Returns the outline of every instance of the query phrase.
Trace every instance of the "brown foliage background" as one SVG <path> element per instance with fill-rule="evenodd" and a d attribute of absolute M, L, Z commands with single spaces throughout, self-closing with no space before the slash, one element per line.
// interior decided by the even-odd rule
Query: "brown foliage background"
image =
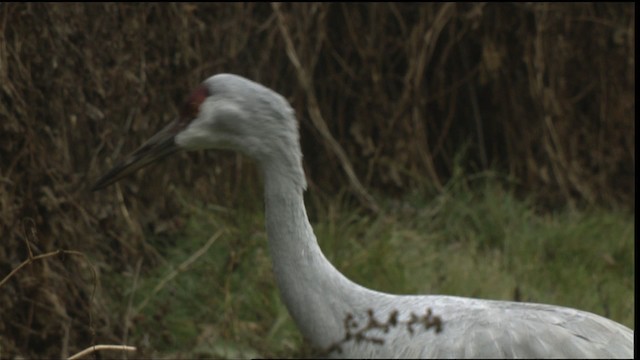
<path fill-rule="evenodd" d="M 493 169 L 517 178 L 517 190 L 536 193 L 542 205 L 585 204 L 634 208 L 635 142 L 635 10 L 632 4 L 281 4 L 279 18 L 271 4 L 31 4 L 1 3 L 0 12 L 0 274 L 7 274 L 27 257 L 25 224 L 32 218 L 38 235 L 28 237 L 35 255 L 59 249 L 73 249 L 90 254 L 97 271 L 121 271 L 154 251 L 144 242 L 144 233 L 173 233 L 182 225 L 178 205 L 171 195 L 176 188 L 188 187 L 208 201 L 231 202 L 244 186 L 258 186 L 254 169 L 238 156 L 211 153 L 181 154 L 100 193 L 87 190 L 96 177 L 177 114 L 177 106 L 190 89 L 208 76 L 224 71 L 239 74 L 276 89 L 291 101 L 301 123 L 305 166 L 313 189 L 335 190 L 350 183 L 336 157 L 336 144 L 343 149 L 359 180 L 370 190 L 399 195 L 418 186 L 440 189 L 458 166 L 468 173 Z M 81 257 L 62 255 L 30 264 L 4 284 L 0 292 L 0 347 L 4 353 L 54 357 L 73 353 L 93 342 L 119 342 L 119 321 L 104 310 L 102 295 L 91 300 L 92 278 L 88 263 Z M 337 143 L 328 143 L 309 114 L 316 108 Z M 300 67 L 292 66 L 291 48 L 287 49 L 283 30 L 289 34 Z"/>

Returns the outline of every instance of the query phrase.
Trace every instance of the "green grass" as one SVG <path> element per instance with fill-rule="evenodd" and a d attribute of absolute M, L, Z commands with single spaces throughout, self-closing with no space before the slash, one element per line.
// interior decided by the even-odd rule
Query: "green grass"
<path fill-rule="evenodd" d="M 312 222 L 322 249 L 330 260 L 351 279 L 373 289 L 400 294 L 444 294 L 493 299 L 530 301 L 573 307 L 605 316 L 634 328 L 634 217 L 632 213 L 596 209 L 538 214 L 530 202 L 519 200 L 494 181 L 488 180 L 471 190 L 467 183 L 452 183 L 444 193 L 434 196 L 415 194 L 402 201 L 382 199 L 383 213 L 374 217 L 352 208 L 339 198 L 328 201 L 307 200 Z M 301 338 L 279 297 L 272 275 L 261 202 L 223 211 L 204 204 L 188 208 L 190 219 L 183 236 L 166 246 L 156 245 L 165 256 L 166 265 L 151 269 L 143 267 L 133 298 L 134 307 L 150 296 L 149 304 L 133 319 L 130 337 L 143 353 L 157 357 L 270 357 L 308 354 Z M 226 230 L 207 252 L 155 294 L 150 292 L 163 278 L 200 248 L 215 231 Z M 127 299 L 131 294 L 131 277 L 116 280 L 122 284 Z M 128 302 L 120 299 L 122 308 L 115 311 L 124 311 Z"/>

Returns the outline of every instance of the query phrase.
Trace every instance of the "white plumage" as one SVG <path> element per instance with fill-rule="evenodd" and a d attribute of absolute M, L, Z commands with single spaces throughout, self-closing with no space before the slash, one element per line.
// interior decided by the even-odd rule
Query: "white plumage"
<path fill-rule="evenodd" d="M 180 149 L 228 149 L 241 152 L 256 160 L 264 175 L 265 187 L 266 225 L 274 273 L 283 300 L 301 332 L 319 349 L 334 349 L 326 354 L 343 357 L 442 358 L 540 358 L 561 357 L 616 358 L 633 356 L 633 331 L 618 323 L 594 314 L 569 308 L 549 305 L 486 300 L 439 295 L 411 296 L 392 295 L 370 290 L 352 282 L 335 269 L 321 252 L 307 217 L 303 199 L 306 182 L 303 169 L 297 122 L 293 111 L 285 99 L 266 87 L 236 75 L 220 74 L 208 79 L 192 93 L 184 105 L 179 118 L 157 134 L 98 181 L 93 189 L 105 187 L 138 168 Z M 396 324 L 385 333 L 380 325 L 367 328 L 370 310 L 380 323 L 394 318 Z M 352 318 L 349 332 L 364 334 L 369 340 L 345 339 L 345 320 L 348 316 Z M 436 326 L 427 329 L 419 323 L 408 330 L 408 323 L 430 320 L 440 321 L 442 331 L 436 332 Z M 370 339 L 383 339 L 382 344 Z M 424 315 L 428 308 L 432 317 Z"/>

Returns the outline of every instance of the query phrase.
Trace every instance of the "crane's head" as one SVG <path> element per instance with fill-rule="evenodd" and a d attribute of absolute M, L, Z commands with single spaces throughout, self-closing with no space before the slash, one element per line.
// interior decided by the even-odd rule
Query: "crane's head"
<path fill-rule="evenodd" d="M 228 74 L 218 74 L 207 79 L 188 96 L 182 107 L 178 118 L 148 140 L 139 148 L 117 164 L 94 184 L 92 190 L 104 188 L 138 169 L 179 150 L 220 149 L 239 151 L 255 159 L 262 165 L 276 163 L 291 167 L 297 172 L 301 171 L 301 156 L 297 124 L 293 111 L 286 100 L 275 92 L 259 84 L 239 76 Z"/>

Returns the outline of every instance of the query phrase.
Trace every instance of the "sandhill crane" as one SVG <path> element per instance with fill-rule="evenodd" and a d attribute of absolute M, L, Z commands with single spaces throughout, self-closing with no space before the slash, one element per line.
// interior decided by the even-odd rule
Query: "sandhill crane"
<path fill-rule="evenodd" d="M 265 190 L 266 227 L 274 274 L 283 300 L 302 334 L 320 349 L 334 349 L 328 355 L 368 358 L 381 357 L 402 358 L 485 358 L 489 357 L 510 358 L 588 357 L 593 358 L 633 357 L 634 331 L 620 324 L 592 313 L 559 306 L 436 295 L 393 295 L 367 289 L 347 279 L 323 255 L 308 219 L 303 199 L 306 183 L 299 140 L 298 125 L 293 110 L 284 98 L 268 88 L 239 76 L 228 74 L 219 74 L 209 78 L 194 90 L 183 105 L 178 118 L 163 129 L 97 181 L 93 189 L 103 188 L 131 172 L 179 149 L 227 149 L 241 152 L 254 159 L 263 173 Z M 369 327 L 368 338 L 380 338 L 381 342 L 345 338 L 349 326 L 365 326 L 373 313 L 378 320 L 388 319 L 395 324 L 409 324 L 416 315 L 424 314 L 427 309 L 438 318 L 442 331 L 437 332 L 427 328 L 420 331 L 411 331 L 405 326 L 392 326 L 386 331 L 381 327 Z"/>

